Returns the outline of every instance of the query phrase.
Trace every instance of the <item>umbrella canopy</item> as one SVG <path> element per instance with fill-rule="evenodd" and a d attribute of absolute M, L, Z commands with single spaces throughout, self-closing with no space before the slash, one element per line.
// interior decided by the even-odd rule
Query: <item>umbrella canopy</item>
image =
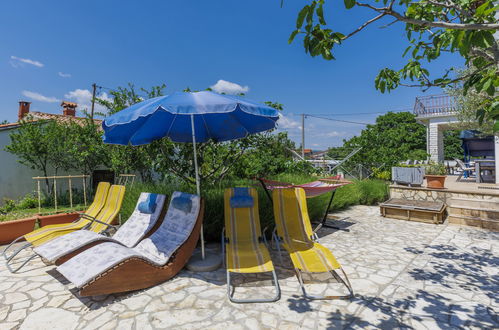
<path fill-rule="evenodd" d="M 104 135 L 103 139 L 105 143 L 127 145 L 140 145 L 147 144 L 164 137 L 168 137 L 175 142 L 192 142 L 193 144 L 197 194 L 200 195 L 200 183 L 198 171 L 196 143 L 212 140 L 216 142 L 232 140 L 242 138 L 252 134 L 275 128 L 279 116 L 277 109 L 229 95 L 222 95 L 207 91 L 192 93 L 188 92 L 180 93 L 149 99 L 131 106 L 106 118 L 102 124 Z M 203 229 L 201 232 L 201 241 L 202 259 L 205 258 Z"/>
<path fill-rule="evenodd" d="M 128 145 L 143 145 L 166 136 L 175 142 L 193 142 L 192 125 L 192 116 L 194 122 L 195 142 L 205 142 L 211 139 L 216 142 L 232 140 L 242 138 L 252 134 L 275 128 L 278 117 L 278 111 L 270 107 L 230 95 L 222 95 L 207 91 L 193 93 L 185 92 L 145 100 L 108 117 L 104 120 L 102 125 L 105 132 L 104 143 Z"/>

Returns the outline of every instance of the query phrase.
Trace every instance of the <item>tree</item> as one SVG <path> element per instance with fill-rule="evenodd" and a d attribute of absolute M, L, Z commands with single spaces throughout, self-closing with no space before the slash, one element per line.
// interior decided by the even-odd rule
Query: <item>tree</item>
<path fill-rule="evenodd" d="M 92 174 L 94 170 L 100 166 L 108 164 L 109 160 L 108 155 L 108 151 L 102 140 L 102 131 L 99 125 L 87 115 L 87 117 L 82 121 L 72 121 L 68 124 L 68 131 L 69 133 L 67 137 L 70 142 L 66 150 L 66 153 L 72 164 L 72 168 L 82 172 L 85 174 Z"/>
<path fill-rule="evenodd" d="M 157 148 L 158 142 L 151 145 L 137 146 L 126 146 L 110 145 L 106 147 L 109 152 L 109 166 L 117 173 L 125 173 L 138 172 L 143 181 L 152 181 L 152 171 L 158 151 Z M 140 87 L 140 91 L 146 95 L 140 96 L 132 83 L 128 83 L 128 87 L 119 87 L 115 90 L 111 91 L 112 101 L 96 98 L 96 102 L 107 108 L 109 114 L 115 113 L 143 100 L 164 95 L 165 84 L 154 86 L 148 90 Z"/>
<path fill-rule="evenodd" d="M 377 167 L 383 165 L 387 169 L 401 161 L 409 159 L 427 159 L 426 146 L 426 130 L 424 125 L 417 123 L 414 114 L 407 112 L 402 112 L 398 113 L 388 112 L 388 113 L 377 117 L 375 124 L 370 124 L 363 130 L 359 136 L 355 136 L 348 140 L 344 140 L 343 149 L 350 151 L 358 148 L 362 148 L 359 152 L 350 159 L 349 164 L 361 164 L 368 168 Z"/>
<path fill-rule="evenodd" d="M 386 26 L 398 23 L 405 24 L 406 35 L 408 44 L 403 56 L 409 55 L 407 64 L 400 69 L 383 68 L 375 79 L 375 87 L 382 92 L 390 91 L 400 86 L 420 87 L 424 90 L 435 86 L 444 87 L 462 81 L 465 94 L 471 90 L 486 95 L 475 111 L 480 121 L 491 119 L 495 121 L 495 130 L 499 130 L 499 97 L 496 90 L 499 85 L 499 46 L 493 35 L 499 28 L 496 16 L 497 8 L 492 0 L 398 0 L 375 0 L 368 2 L 352 0 L 343 0 L 346 10 L 367 10 L 373 13 L 372 18 L 359 24 L 358 28 L 347 33 L 338 32 L 328 26 L 324 12 L 326 0 L 310 0 L 308 5 L 304 6 L 297 16 L 296 27 L 289 39 L 290 44 L 299 33 L 304 35 L 303 42 L 305 51 L 312 56 L 320 55 L 327 60 L 334 60 L 333 49 L 377 21 L 388 18 L 393 19 Z M 466 65 L 472 69 L 468 74 L 455 77 L 452 76 L 453 67 L 448 69 L 439 78 L 431 79 L 429 70 L 424 67 L 424 62 L 436 61 L 444 52 L 459 53 L 466 61 Z"/>
<path fill-rule="evenodd" d="M 69 144 L 67 137 L 67 131 L 56 122 L 52 120 L 44 121 L 31 121 L 29 119 L 22 121 L 20 126 L 17 130 L 10 134 L 11 144 L 5 147 L 5 150 L 17 156 L 20 163 L 33 169 L 41 171 L 46 178 L 49 169 L 53 169 L 56 174 L 59 169 L 68 169 L 70 161 L 65 155 L 65 150 Z M 48 179 L 45 180 L 47 191 L 51 193 L 51 187 Z"/>

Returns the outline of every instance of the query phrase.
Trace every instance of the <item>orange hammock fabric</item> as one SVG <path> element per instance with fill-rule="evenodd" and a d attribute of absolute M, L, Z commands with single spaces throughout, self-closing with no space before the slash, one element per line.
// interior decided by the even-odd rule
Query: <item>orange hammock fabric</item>
<path fill-rule="evenodd" d="M 271 190 L 277 188 L 304 188 L 307 198 L 315 197 L 334 190 L 342 186 L 353 183 L 346 180 L 341 180 L 341 177 L 338 175 L 314 181 L 307 183 L 296 185 L 289 183 L 270 180 L 265 179 L 261 178 L 258 179 L 261 183 L 265 185 L 266 189 Z"/>

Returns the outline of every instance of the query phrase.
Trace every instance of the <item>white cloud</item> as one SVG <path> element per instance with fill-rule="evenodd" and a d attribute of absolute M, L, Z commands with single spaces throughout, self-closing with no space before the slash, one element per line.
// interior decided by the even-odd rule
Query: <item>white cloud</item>
<path fill-rule="evenodd" d="M 301 124 L 297 121 L 290 118 L 281 113 L 279 113 L 278 128 L 284 130 L 297 129 L 301 130 Z"/>
<path fill-rule="evenodd" d="M 68 73 L 58 72 L 58 75 L 63 78 L 70 78 L 71 76 L 72 75 Z"/>
<path fill-rule="evenodd" d="M 31 99 L 42 102 L 46 102 L 53 103 L 61 101 L 55 97 L 48 97 L 36 92 L 35 92 L 24 90 L 21 94 Z"/>
<path fill-rule="evenodd" d="M 328 137 L 333 137 L 342 136 L 346 133 L 344 132 L 333 131 L 326 133 L 327 138 Z"/>
<path fill-rule="evenodd" d="M 16 68 L 24 65 L 25 64 L 33 65 L 34 66 L 38 67 L 42 67 L 45 65 L 44 64 L 38 61 L 30 59 L 17 57 L 18 56 L 11 56 L 10 59 L 11 59 L 10 62 L 11 65 Z"/>
<path fill-rule="evenodd" d="M 218 93 L 234 94 L 247 93 L 249 90 L 249 86 L 242 86 L 236 83 L 231 82 L 223 80 L 218 80 L 216 84 L 215 84 L 209 87 Z"/>
<path fill-rule="evenodd" d="M 64 98 L 73 101 L 78 104 L 78 110 L 85 110 L 90 111 L 91 107 L 92 93 L 89 89 L 76 89 L 69 92 L 64 95 Z M 95 111 L 98 112 L 106 113 L 107 109 L 101 105 L 96 102 L 95 105 Z M 112 98 L 106 93 L 100 93 L 97 97 L 108 101 L 112 101 Z"/>

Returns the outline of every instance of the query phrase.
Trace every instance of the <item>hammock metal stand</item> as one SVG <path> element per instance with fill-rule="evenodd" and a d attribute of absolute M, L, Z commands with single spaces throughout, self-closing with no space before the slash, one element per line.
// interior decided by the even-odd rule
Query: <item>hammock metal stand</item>
<path fill-rule="evenodd" d="M 322 193 L 316 193 L 311 196 L 306 198 L 315 197 L 321 195 L 331 190 L 331 195 L 327 206 L 325 210 L 324 215 L 321 222 L 319 223 L 320 227 L 332 228 L 338 230 L 349 231 L 349 229 L 340 228 L 334 225 L 327 224 L 329 210 L 332 204 L 335 195 L 336 189 L 342 186 L 353 183 L 346 180 L 341 180 L 339 176 L 334 176 L 328 178 L 317 180 L 326 183 L 330 182 L 336 184 L 334 188 L 326 190 Z M 268 186 L 265 182 L 274 183 L 270 186 L 279 187 L 287 187 L 285 188 L 299 187 L 304 188 L 307 193 L 307 189 L 313 189 L 318 187 L 298 185 L 287 183 L 274 181 L 261 178 L 257 178 L 256 180 L 259 181 L 271 203 L 273 202 Z"/>

